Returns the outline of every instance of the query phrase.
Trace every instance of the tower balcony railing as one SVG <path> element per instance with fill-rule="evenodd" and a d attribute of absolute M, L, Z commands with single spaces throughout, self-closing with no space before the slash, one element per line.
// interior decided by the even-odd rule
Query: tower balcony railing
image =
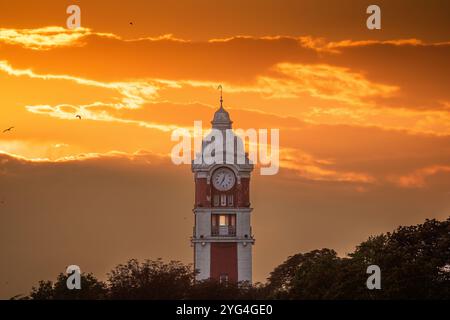
<path fill-rule="evenodd" d="M 218 237 L 225 236 L 236 236 L 236 226 L 228 225 L 221 225 L 219 226 L 212 226 L 211 229 L 211 235 L 214 236 L 220 236 Z"/>

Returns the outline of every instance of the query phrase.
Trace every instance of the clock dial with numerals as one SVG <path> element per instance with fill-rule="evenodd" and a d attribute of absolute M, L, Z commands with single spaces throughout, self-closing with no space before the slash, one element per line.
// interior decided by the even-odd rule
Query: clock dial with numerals
<path fill-rule="evenodd" d="M 221 168 L 217 170 L 213 173 L 212 179 L 213 185 L 217 190 L 222 191 L 227 191 L 231 189 L 234 186 L 236 179 L 234 174 L 233 171 L 227 168 Z"/>

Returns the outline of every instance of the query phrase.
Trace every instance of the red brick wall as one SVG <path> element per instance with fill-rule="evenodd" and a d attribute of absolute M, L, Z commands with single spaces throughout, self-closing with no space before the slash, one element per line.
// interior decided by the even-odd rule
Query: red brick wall
<path fill-rule="evenodd" d="M 228 278 L 230 282 L 238 282 L 237 259 L 237 243 L 211 243 L 211 268 L 210 272 L 211 278 L 218 280 L 221 274 L 228 274 Z"/>
<path fill-rule="evenodd" d="M 210 189 L 210 185 L 207 184 L 207 182 L 206 178 L 202 178 L 200 179 L 196 179 L 195 182 L 196 186 L 195 187 L 195 206 L 198 207 L 210 207 L 211 203 L 210 196 L 211 198 Z"/>
<path fill-rule="evenodd" d="M 236 196 L 237 194 L 237 205 L 240 207 L 246 207 L 250 206 L 249 195 L 249 189 L 250 179 L 248 178 L 241 178 L 241 183 L 237 185 Z"/>
<path fill-rule="evenodd" d="M 205 178 L 195 180 L 196 187 L 195 188 L 195 207 L 211 207 L 214 194 L 218 193 L 220 194 L 224 192 L 218 192 L 210 189 L 213 189 L 212 185 L 208 185 Z M 237 182 L 235 186 L 225 194 L 234 194 L 234 207 L 250 207 L 250 197 L 249 192 L 250 178 L 241 178 L 241 182 L 239 185 Z"/>

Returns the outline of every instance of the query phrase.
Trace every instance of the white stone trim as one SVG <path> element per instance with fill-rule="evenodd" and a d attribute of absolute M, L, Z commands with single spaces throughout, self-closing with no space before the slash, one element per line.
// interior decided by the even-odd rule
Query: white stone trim
<path fill-rule="evenodd" d="M 243 243 L 254 244 L 256 239 L 252 238 L 243 238 L 223 237 L 206 237 L 202 239 L 198 238 L 192 238 L 191 241 L 193 243 L 204 243 L 202 242 L 208 243 L 219 242 L 223 242 L 232 243 L 230 242 Z"/>
<path fill-rule="evenodd" d="M 205 280 L 210 278 L 211 251 L 211 247 L 210 243 L 196 243 L 194 244 L 195 248 L 195 267 L 198 272 L 199 272 L 196 276 L 196 280 Z"/>
<path fill-rule="evenodd" d="M 238 243 L 237 246 L 237 259 L 238 277 L 238 281 L 247 281 L 252 282 L 252 245 L 248 244 L 244 246 L 244 243 Z"/>
<path fill-rule="evenodd" d="M 235 214 L 246 212 L 251 213 L 253 210 L 253 208 L 243 207 L 234 208 L 232 207 L 199 207 L 192 209 L 195 214 L 202 212 L 219 213 L 230 213 L 228 214 L 237 213 Z"/>
<path fill-rule="evenodd" d="M 211 212 L 209 211 L 201 211 L 195 213 L 195 229 L 196 227 L 195 234 L 196 238 L 200 238 L 202 235 L 205 237 L 209 236 L 211 233 Z"/>

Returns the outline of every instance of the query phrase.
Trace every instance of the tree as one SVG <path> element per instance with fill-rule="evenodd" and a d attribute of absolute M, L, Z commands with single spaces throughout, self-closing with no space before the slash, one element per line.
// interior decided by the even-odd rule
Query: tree
<path fill-rule="evenodd" d="M 274 269 L 267 280 L 266 290 L 267 290 L 269 296 L 274 299 L 280 299 L 287 298 L 292 289 L 293 281 L 295 274 L 300 266 L 304 259 L 304 255 L 300 253 L 290 256 L 289 255 L 288 259 Z"/>
<path fill-rule="evenodd" d="M 275 268 L 268 279 L 267 287 L 270 298 L 287 299 L 450 299 L 450 218 L 445 221 L 427 220 L 422 224 L 415 226 L 399 227 L 394 232 L 371 237 L 357 246 L 354 252 L 343 258 L 339 258 L 333 250 L 328 249 L 316 250 L 306 253 L 300 253 L 290 257 L 283 263 Z M 381 270 L 382 290 L 369 290 L 366 286 L 368 275 L 366 271 L 369 265 L 378 265 Z"/>
<path fill-rule="evenodd" d="M 194 273 L 191 266 L 184 265 L 180 262 L 176 261 L 172 261 L 165 263 L 160 259 L 155 261 L 149 260 L 141 263 L 133 259 L 124 264 L 119 265 L 108 274 L 110 298 L 115 299 L 145 299 L 149 300 L 164 299 L 182 299 L 186 297 L 194 279 Z"/>
<path fill-rule="evenodd" d="M 266 291 L 264 285 L 257 283 L 253 285 L 247 282 L 242 282 L 236 283 L 232 282 L 228 283 L 221 283 L 212 279 L 197 281 L 191 288 L 187 298 L 195 300 L 219 300 L 223 299 L 228 300 L 261 300 L 267 297 Z"/>
<path fill-rule="evenodd" d="M 32 290 L 29 297 L 34 300 L 53 300 L 54 298 L 54 291 L 53 282 L 51 281 L 46 281 L 40 280 L 38 286 L 36 287 L 32 287 Z"/>
<path fill-rule="evenodd" d="M 450 299 L 450 217 L 445 221 L 427 220 L 422 224 L 415 226 L 400 227 L 391 233 L 371 238 L 365 242 L 361 243 L 351 255 L 352 260 L 366 267 L 371 264 L 376 264 L 381 268 L 382 276 L 382 289 L 377 294 L 379 298 L 388 299 Z"/>
<path fill-rule="evenodd" d="M 29 297 L 28 298 L 35 300 L 94 300 L 105 299 L 107 296 L 107 288 L 105 284 L 97 279 L 91 274 L 81 273 L 81 290 L 69 290 L 66 283 L 68 275 L 62 273 L 59 274 L 55 283 L 51 281 L 40 281 L 38 287 L 33 287 Z"/>
<path fill-rule="evenodd" d="M 289 298 L 298 299 L 330 299 L 332 296 L 332 292 L 330 289 L 336 286 L 336 274 L 340 271 L 341 261 L 334 250 L 326 249 L 322 249 L 320 250 L 315 250 L 304 254 L 302 261 L 295 273 L 294 278 L 292 281 L 292 288 L 290 292 Z"/>
<path fill-rule="evenodd" d="M 325 299 L 332 295 L 329 288 L 336 287 L 335 280 L 341 261 L 334 250 L 326 249 L 312 251 L 304 254 L 300 253 L 290 257 L 283 263 L 275 268 L 268 279 L 267 289 L 270 298 L 281 299 Z"/>

